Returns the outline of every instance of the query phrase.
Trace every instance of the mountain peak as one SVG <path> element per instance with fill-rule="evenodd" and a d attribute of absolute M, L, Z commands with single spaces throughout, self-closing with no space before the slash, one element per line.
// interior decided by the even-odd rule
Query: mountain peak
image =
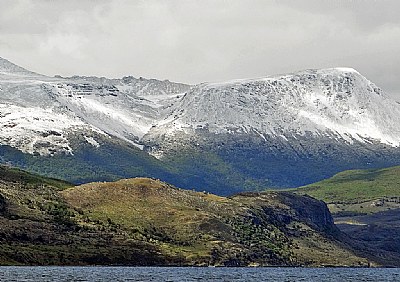
<path fill-rule="evenodd" d="M 4 58 L 0 57 L 0 72 L 16 74 L 32 74 L 39 75 L 15 64 Z"/>
<path fill-rule="evenodd" d="M 290 187 L 307 184 L 344 169 L 386 166 L 400 163 L 400 105 L 386 97 L 382 90 L 352 68 L 344 67 L 306 70 L 257 78 L 215 83 L 205 83 L 193 86 L 152 79 L 125 77 L 121 79 L 90 77 L 52 78 L 33 74 L 5 59 L 0 59 L 0 143 L 47 161 L 53 155 L 57 164 L 61 154 L 67 155 L 66 162 L 72 159 L 77 161 L 78 166 L 94 166 L 108 175 L 129 177 L 142 169 L 120 169 L 137 157 L 146 169 L 143 175 L 172 177 L 174 184 L 189 184 L 190 188 L 212 187 L 224 194 L 240 191 L 247 186 L 259 189 L 268 186 L 279 186 Z M 113 147 L 122 160 L 117 164 L 109 165 L 108 152 Z M 162 164 L 155 160 L 154 169 L 146 153 L 163 159 Z M 144 150 L 143 163 L 136 147 Z M 59 166 L 58 175 L 65 175 L 65 168 Z M 83 179 L 76 172 L 69 180 Z M 169 171 L 169 167 L 177 167 L 177 175 Z M 18 162 L 21 158 L 17 155 L 10 160 Z M 5 153 L 0 161 L 7 161 Z M 93 153 L 96 157 L 85 159 Z"/>
<path fill-rule="evenodd" d="M 383 91 L 353 68 L 337 67 L 339 68 L 312 69 L 286 74 L 270 76 L 262 78 L 230 81 L 229 82 L 204 84 L 191 89 L 179 104 L 171 115 L 170 124 L 164 123 L 171 128 L 163 129 L 168 132 L 175 130 L 179 133 L 184 127 L 187 132 L 195 132 L 197 128 L 207 127 L 210 131 L 220 134 L 231 132 L 246 134 L 250 132 L 256 132 L 261 137 L 276 137 L 300 139 L 309 134 L 328 136 L 332 139 L 338 138 L 351 145 L 355 141 L 363 143 L 377 141 L 394 147 L 399 146 L 400 129 L 398 127 L 400 108 L 384 95 Z M 391 113 L 389 119 L 387 113 Z"/>
<path fill-rule="evenodd" d="M 335 77 L 339 76 L 348 75 L 355 75 L 363 78 L 366 79 L 365 76 L 355 69 L 350 67 L 333 67 L 331 68 L 307 69 L 285 74 L 275 75 L 268 76 L 267 78 L 272 79 L 279 79 L 284 77 L 293 76 L 304 76 L 315 75 L 319 78 L 331 76 Z M 317 79 L 317 77 L 310 76 L 309 79 Z"/>
<path fill-rule="evenodd" d="M 333 68 L 309 69 L 297 71 L 291 73 L 287 73 L 270 75 L 264 76 L 266 77 L 251 78 L 235 79 L 226 81 L 218 82 L 214 82 L 204 83 L 200 84 L 209 87 L 219 87 L 236 85 L 241 84 L 259 82 L 269 80 L 279 80 L 285 77 L 294 76 L 301 76 L 313 74 L 326 76 L 331 75 L 337 76 L 339 74 L 346 74 L 350 73 L 352 74 L 356 74 L 366 79 L 362 74 L 353 68 L 349 67 L 335 67 Z"/>
<path fill-rule="evenodd" d="M 351 72 L 360 74 L 359 73 L 359 72 L 353 68 L 349 67 L 337 67 L 332 69 L 337 70 L 343 72 Z"/>
<path fill-rule="evenodd" d="M 351 74 L 360 76 L 364 78 L 365 78 L 360 72 L 355 69 L 351 67 L 332 67 L 334 68 L 329 68 L 315 69 L 309 70 L 311 71 L 318 74 L 327 75 L 335 75 L 335 76 L 339 74 Z M 303 73 L 301 71 L 297 73 Z"/>

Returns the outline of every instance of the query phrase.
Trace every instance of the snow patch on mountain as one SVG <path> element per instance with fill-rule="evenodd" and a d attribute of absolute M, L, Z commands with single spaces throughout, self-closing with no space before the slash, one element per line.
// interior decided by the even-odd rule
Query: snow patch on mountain
<path fill-rule="evenodd" d="M 69 133 L 83 130 L 94 131 L 121 139 L 141 148 L 150 141 L 154 144 L 166 142 L 179 147 L 176 137 L 186 135 L 195 145 L 198 132 L 235 136 L 241 134 L 254 135 L 265 141 L 271 137 L 287 142 L 310 135 L 331 138 L 333 142 L 383 143 L 393 147 L 400 146 L 400 105 L 387 97 L 379 88 L 352 68 L 336 68 L 317 70 L 307 70 L 294 73 L 253 79 L 242 79 L 219 83 L 205 83 L 194 86 L 152 79 L 125 77 L 121 79 L 110 79 L 102 77 L 47 77 L 33 73 L 0 58 L 0 144 L 9 145 L 28 153 L 51 154 L 59 152 L 73 153 L 67 137 Z M 101 145 L 87 133 L 85 140 L 96 147 Z M 161 158 L 162 152 L 155 149 L 149 151 Z"/>
<path fill-rule="evenodd" d="M 80 132 L 80 127 L 126 141 L 142 149 L 140 140 L 158 120 L 163 117 L 163 107 L 169 107 L 179 98 L 182 91 L 189 89 L 189 85 L 151 79 L 127 77 L 120 79 L 112 79 L 93 77 L 83 77 L 75 76 L 70 78 L 56 77 L 47 77 L 30 72 L 3 59 L 0 59 L 0 103 L 10 105 L 6 114 L 12 114 L 14 127 L 0 132 L 0 144 L 9 145 L 28 153 L 51 154 L 58 152 L 73 153 L 66 136 L 71 132 Z M 58 134 L 44 137 L 44 129 Z M 7 129 L 8 119 L 0 117 L 0 121 Z M 95 146 L 100 145 L 88 139 L 89 143 Z M 49 119 L 55 121 L 49 123 Z M 26 130 L 26 136 L 22 135 Z"/>
<path fill-rule="evenodd" d="M 334 141 L 352 143 L 356 141 L 363 143 L 379 142 L 395 147 L 400 145 L 400 105 L 385 96 L 381 89 L 368 80 L 355 70 L 350 68 L 332 68 L 319 70 L 308 70 L 295 73 L 248 80 L 237 80 L 221 83 L 205 83 L 191 89 L 175 106 L 169 115 L 152 128 L 146 136 L 147 140 L 157 139 L 161 140 L 167 136 L 171 143 L 175 135 L 183 133 L 195 136 L 198 129 L 205 129 L 209 132 L 217 134 L 247 134 L 254 133 L 263 138 L 267 135 L 284 139 L 311 135 L 317 136 L 328 136 Z"/>
<path fill-rule="evenodd" d="M 100 144 L 92 137 L 84 136 L 85 140 L 94 147 L 98 148 L 99 146 L 100 148 Z"/>
<path fill-rule="evenodd" d="M 73 154 L 66 135 L 67 131 L 84 130 L 88 130 L 88 126 L 81 121 L 62 114 L 56 113 L 51 109 L 33 108 L 22 107 L 10 104 L 2 104 L 0 106 L 0 126 L 1 130 L 0 139 L 0 144 L 9 145 L 29 154 L 37 153 L 41 155 L 50 155 L 61 152 L 69 154 Z"/>

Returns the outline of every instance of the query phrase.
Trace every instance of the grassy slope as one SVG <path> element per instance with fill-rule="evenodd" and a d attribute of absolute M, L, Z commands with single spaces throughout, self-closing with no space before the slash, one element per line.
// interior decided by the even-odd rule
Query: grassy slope
<path fill-rule="evenodd" d="M 28 186 L 42 185 L 46 185 L 54 187 L 60 189 L 60 190 L 68 188 L 74 186 L 71 183 L 64 181 L 52 178 L 45 177 L 35 174 L 24 171 L 17 168 L 10 167 L 6 166 L 0 166 L 0 180 L 7 182 L 21 182 Z"/>
<path fill-rule="evenodd" d="M 130 240 L 147 240 L 159 248 L 163 254 L 182 257 L 186 264 L 215 265 L 245 265 L 253 263 L 263 265 L 295 265 L 299 264 L 316 265 L 364 265 L 366 260 L 355 255 L 332 237 L 338 231 L 324 219 L 329 221 L 330 215 L 324 217 L 325 205 L 312 199 L 285 193 L 266 193 L 242 194 L 229 198 L 179 189 L 157 180 L 139 178 L 107 183 L 92 183 L 65 190 L 62 193 L 67 202 L 86 213 L 91 221 L 107 227 L 118 226 Z M 318 217 L 322 223 L 318 222 Z"/>
<path fill-rule="evenodd" d="M 382 211 L 392 208 L 397 208 L 400 195 L 400 166 L 382 169 L 366 170 L 352 170 L 342 172 L 328 179 L 296 189 L 296 193 L 309 195 L 316 198 L 324 201 L 329 204 L 331 211 L 335 213 L 346 212 L 352 212 L 366 213 Z M 374 204 L 378 201 L 382 202 L 379 205 Z"/>
<path fill-rule="evenodd" d="M 331 224 L 324 204 L 310 198 L 275 192 L 255 194 L 244 194 L 229 198 L 179 189 L 157 180 L 142 178 L 123 180 L 112 183 L 94 183 L 69 188 L 69 183 L 43 178 L 13 169 L 1 168 L 3 175 L 0 186 L 0 264 L 116 264 L 139 265 L 244 265 L 252 264 L 269 265 L 366 265 L 366 259 L 356 255 L 335 237 L 335 227 Z"/>
<path fill-rule="evenodd" d="M 129 242 L 118 238 L 117 233 L 107 230 L 93 222 L 88 222 L 84 225 L 76 223 L 85 218 L 85 214 L 71 207 L 60 195 L 60 191 L 73 186 L 66 182 L 42 177 L 16 169 L 0 166 L 0 265 L 16 265 L 20 264 L 29 265 L 46 265 L 50 264 L 67 265 L 110 264 L 133 264 L 140 265 L 161 264 L 166 265 L 180 262 L 165 255 L 161 256 L 158 249 L 146 241 Z"/>
<path fill-rule="evenodd" d="M 342 172 L 329 179 L 314 184 L 299 188 L 297 192 L 301 194 L 307 194 L 326 201 L 330 210 L 335 217 L 335 222 L 340 229 L 360 244 L 364 250 L 369 248 L 375 252 L 386 252 L 385 256 L 393 261 L 399 260 L 395 258 L 400 252 L 400 218 L 399 214 L 400 208 L 400 166 L 382 169 L 370 170 L 355 170 Z"/>

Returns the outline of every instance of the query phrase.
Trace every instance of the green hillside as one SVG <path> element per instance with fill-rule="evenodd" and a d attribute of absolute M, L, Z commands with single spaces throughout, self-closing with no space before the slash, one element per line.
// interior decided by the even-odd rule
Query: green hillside
<path fill-rule="evenodd" d="M 20 169 L 7 166 L 0 165 L 0 180 L 11 183 L 23 183 L 27 186 L 36 187 L 39 185 L 46 185 L 57 188 L 62 189 L 68 188 L 74 186 L 71 183 L 64 181 L 52 178 L 45 177 L 35 174 L 24 171 Z"/>
<path fill-rule="evenodd" d="M 299 188 L 293 191 L 299 194 L 306 194 L 324 201 L 329 204 L 331 211 L 335 213 L 342 211 L 353 211 L 363 213 L 367 213 L 381 211 L 400 207 L 399 203 L 400 197 L 400 166 L 381 169 L 365 170 L 352 170 L 341 172 L 330 178 L 322 181 Z"/>
<path fill-rule="evenodd" d="M 0 196 L 0 264 L 53 265 L 202 265 L 246 266 L 251 265 L 309 265 L 313 266 L 330 265 L 344 265 L 361 266 L 375 260 L 370 255 L 357 252 L 350 247 L 348 241 L 343 241 L 340 231 L 334 225 L 331 215 L 323 202 L 286 192 L 246 193 L 227 198 L 205 193 L 179 189 L 158 180 L 145 178 L 128 179 L 109 183 L 93 183 L 72 187 L 67 183 L 40 177 L 17 170 L 1 167 Z"/>

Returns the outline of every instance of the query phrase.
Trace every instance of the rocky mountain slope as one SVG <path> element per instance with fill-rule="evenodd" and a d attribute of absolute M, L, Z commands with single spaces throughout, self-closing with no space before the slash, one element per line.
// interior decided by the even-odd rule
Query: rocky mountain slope
<path fill-rule="evenodd" d="M 33 171 L 79 183 L 97 180 L 114 180 L 122 177 L 151 176 L 172 180 L 177 178 L 176 174 L 168 167 L 142 151 L 138 140 L 149 129 L 160 114 L 159 107 L 167 105 L 189 86 L 166 81 L 148 80 L 142 78 L 136 79 L 129 77 L 114 80 L 90 77 L 52 78 L 33 73 L 15 65 L 4 59 L 0 59 L 0 161 Z"/>
<path fill-rule="evenodd" d="M 34 175 L 15 169 L 0 166 L 0 264 L 59 265 L 77 265 L 100 264 L 115 265 L 214 265 L 237 266 L 257 265 L 318 266 L 328 265 L 343 266 L 366 266 L 369 261 L 373 265 L 390 265 L 390 260 L 371 256 L 352 247 L 351 242 L 336 228 L 325 204 L 315 199 L 286 192 L 246 193 L 227 198 L 205 193 L 183 190 L 157 180 L 144 178 L 126 179 L 111 183 L 92 183 L 74 187 L 67 183 Z"/>
<path fill-rule="evenodd" d="M 400 136 L 400 105 L 387 97 L 380 89 L 356 71 L 348 68 L 333 68 L 335 69 L 309 70 L 287 75 L 275 76 L 252 80 L 241 80 L 218 84 L 202 84 L 191 88 L 162 122 L 151 129 L 143 138 L 146 150 L 155 156 L 185 170 L 196 171 L 200 177 L 197 181 L 206 187 L 214 185 L 203 180 L 213 173 L 216 179 L 229 175 L 225 179 L 229 186 L 234 187 L 236 183 L 252 189 L 269 186 L 299 186 L 323 179 L 345 169 L 356 168 L 372 168 L 400 164 L 400 154 L 399 144 Z"/>
<path fill-rule="evenodd" d="M 355 142 L 366 143 L 372 143 L 377 142 L 391 146 L 400 146 L 400 129 L 398 125 L 400 118 L 400 106 L 384 95 L 380 89 L 356 71 L 349 68 L 335 68 L 333 69 L 311 70 L 286 75 L 267 77 L 262 79 L 233 81 L 220 84 L 204 84 L 194 87 L 183 97 L 164 121 L 158 126 L 149 132 L 149 139 L 153 140 L 157 133 L 166 138 L 179 132 L 186 134 L 195 134 L 196 130 L 206 130 L 211 133 L 219 135 L 251 134 L 263 139 L 272 137 L 276 139 L 285 141 L 302 138 L 308 135 L 315 137 L 329 138 L 335 141 L 351 144 Z M 299 148 L 296 153 L 303 154 L 308 153 L 306 149 Z"/>
<path fill-rule="evenodd" d="M 59 153 L 72 153 L 67 136 L 67 132 L 86 132 L 85 141 L 94 146 L 98 146 L 97 141 L 89 134 L 96 133 L 121 139 L 134 144 L 140 147 L 137 141 L 144 135 L 159 118 L 160 113 L 157 109 L 178 98 L 180 93 L 188 89 L 186 85 L 164 81 L 137 79 L 131 77 L 115 80 L 101 78 L 79 77 L 66 78 L 58 77 L 52 78 L 32 73 L 12 64 L 4 59 L 0 59 L 1 127 L 1 142 L 27 153 L 38 153 L 42 155 L 49 155 Z"/>
<path fill-rule="evenodd" d="M 96 172 L 89 178 L 81 177 L 73 171 L 65 174 L 66 160 L 78 167 L 96 166 L 99 180 L 110 180 L 123 177 L 142 176 L 158 177 L 180 186 L 224 194 L 231 194 L 238 191 L 262 189 L 266 187 L 293 187 L 314 182 L 346 169 L 381 167 L 400 164 L 400 105 L 386 96 L 383 91 L 356 71 L 349 68 L 338 68 L 306 71 L 257 79 L 232 81 L 224 83 L 206 83 L 194 86 L 150 79 L 127 77 L 116 79 L 77 76 L 66 78 L 58 76 L 51 78 L 30 72 L 0 58 L 0 146 L 1 160 L 27 169 L 81 183 L 87 181 L 96 180 Z M 110 161 L 110 156 L 121 155 L 123 164 L 131 163 L 135 166 L 138 155 L 141 169 L 133 173 Z M 39 163 L 49 164 L 53 169 L 41 167 Z"/>

